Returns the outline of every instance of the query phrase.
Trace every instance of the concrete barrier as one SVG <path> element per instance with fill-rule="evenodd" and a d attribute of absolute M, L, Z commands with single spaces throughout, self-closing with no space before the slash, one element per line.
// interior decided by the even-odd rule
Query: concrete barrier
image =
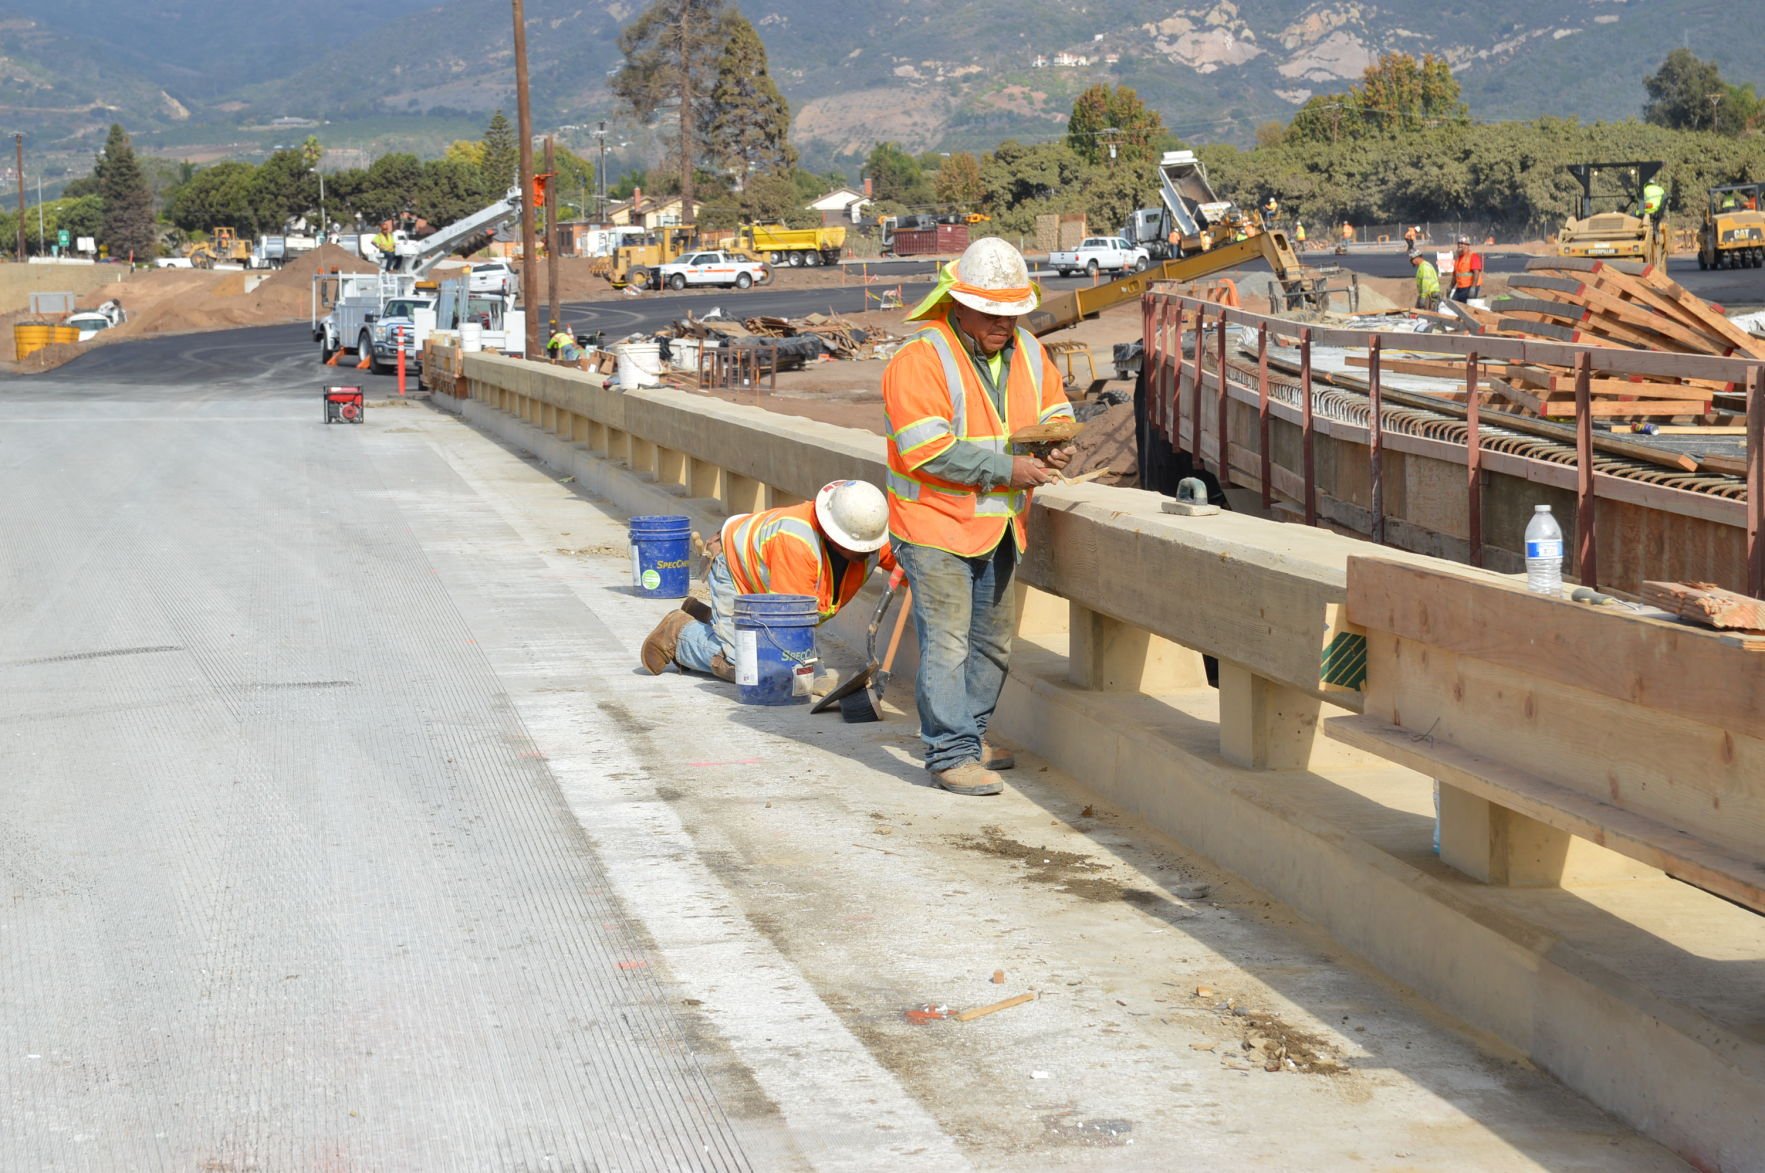
<path fill-rule="evenodd" d="M 1002 740 L 1039 753 L 1104 802 L 1140 818 L 1291 906 L 1354 952 L 1473 1027 L 1503 1040 L 1577 1089 L 1706 1168 L 1756 1168 L 1765 1146 L 1765 1048 L 1754 1027 L 1765 960 L 1765 919 L 1644 867 L 1542 890 L 1480 882 L 1443 864 L 1431 853 L 1432 779 L 1322 736 L 1322 722 L 1362 710 L 1361 682 L 1338 671 L 1361 636 L 1345 620 L 1348 557 L 1374 548 L 1331 532 L 1227 513 L 1202 519 L 1168 516 L 1158 495 L 1089 485 L 1038 491 L 1022 578 L 1018 649 L 996 726 Z M 479 354 L 462 356 L 453 407 L 618 504 L 647 511 L 660 496 L 708 527 L 725 515 L 805 499 L 830 478 L 882 480 L 885 454 L 881 437 L 669 389 L 615 392 L 596 374 Z M 1423 556 L 1383 550 L 1380 556 L 1420 566 L 1448 565 Z M 1217 690 L 1206 685 L 1201 653 L 1220 659 Z"/>

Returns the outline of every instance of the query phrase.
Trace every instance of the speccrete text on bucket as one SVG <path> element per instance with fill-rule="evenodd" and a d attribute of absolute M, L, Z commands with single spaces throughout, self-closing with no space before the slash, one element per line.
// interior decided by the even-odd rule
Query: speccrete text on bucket
<path fill-rule="evenodd" d="M 662 515 L 632 517 L 629 524 L 633 588 L 641 594 L 658 598 L 684 598 L 689 592 L 691 548 L 691 523 L 687 516 Z"/>

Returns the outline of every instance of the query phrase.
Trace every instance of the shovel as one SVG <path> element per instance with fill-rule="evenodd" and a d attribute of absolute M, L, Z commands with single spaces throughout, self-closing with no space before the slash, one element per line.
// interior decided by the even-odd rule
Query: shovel
<path fill-rule="evenodd" d="M 817 714 L 829 711 L 838 706 L 844 715 L 846 699 L 862 692 L 867 688 L 874 673 L 879 670 L 876 649 L 876 641 L 885 616 L 905 580 L 905 572 L 898 567 L 890 576 L 887 587 L 878 603 L 867 631 L 867 666 L 812 705 L 811 712 Z"/>
<path fill-rule="evenodd" d="M 866 672 L 867 688 L 841 698 L 840 706 L 843 719 L 850 723 L 876 722 L 883 719 L 882 703 L 885 690 L 892 675 L 892 666 L 910 612 L 911 586 L 905 586 L 900 589 L 902 596 L 902 610 L 896 621 L 887 649 L 880 666 L 876 666 L 874 636 L 870 640 L 871 668 Z"/>

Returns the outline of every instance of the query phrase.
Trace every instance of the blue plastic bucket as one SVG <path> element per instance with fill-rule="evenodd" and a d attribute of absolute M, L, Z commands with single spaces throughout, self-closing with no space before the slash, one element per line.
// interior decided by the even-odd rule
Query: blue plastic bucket
<path fill-rule="evenodd" d="M 633 589 L 641 595 L 657 598 L 685 598 L 690 591 L 691 523 L 687 516 L 638 516 L 630 519 L 629 534 Z"/>
<path fill-rule="evenodd" d="M 735 672 L 742 704 L 785 705 L 807 700 L 817 665 L 814 650 L 814 631 L 819 619 L 816 600 L 810 596 L 757 594 L 736 596 L 733 615 L 736 655 Z"/>

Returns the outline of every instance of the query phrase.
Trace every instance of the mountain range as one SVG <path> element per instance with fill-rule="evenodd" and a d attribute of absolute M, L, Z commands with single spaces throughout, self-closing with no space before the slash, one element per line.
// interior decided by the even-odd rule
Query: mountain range
<path fill-rule="evenodd" d="M 1283 120 L 1310 95 L 1342 90 L 1384 51 L 1434 53 L 1452 64 L 1474 117 L 1613 119 L 1637 114 L 1644 98 L 1641 79 L 1680 44 L 1720 64 L 1726 80 L 1765 86 L 1765 19 L 1744 0 L 1225 0 L 1190 5 L 1174 0 L 847 0 L 749 0 L 742 8 L 766 42 L 772 71 L 795 113 L 793 134 L 808 163 L 848 165 L 878 141 L 894 140 L 914 151 L 988 147 L 1007 137 L 1057 137 L 1076 94 L 1096 81 L 1132 85 L 1186 141 L 1251 141 L 1260 122 Z M 330 146 L 437 151 L 451 138 L 475 135 L 492 109 L 514 107 L 510 7 L 471 0 L 381 0 L 370 7 L 325 0 L 282 6 L 199 0 L 62 0 L 54 5 L 0 5 L 0 125 L 25 130 L 39 154 L 68 157 L 70 171 L 83 171 L 111 121 L 121 121 L 147 150 L 182 158 L 248 157 L 313 132 Z M 526 0 L 536 126 L 587 147 L 586 126 L 615 115 L 607 81 L 619 64 L 618 31 L 641 10 L 642 0 Z M 617 138 L 645 144 L 643 130 L 616 121 Z"/>

